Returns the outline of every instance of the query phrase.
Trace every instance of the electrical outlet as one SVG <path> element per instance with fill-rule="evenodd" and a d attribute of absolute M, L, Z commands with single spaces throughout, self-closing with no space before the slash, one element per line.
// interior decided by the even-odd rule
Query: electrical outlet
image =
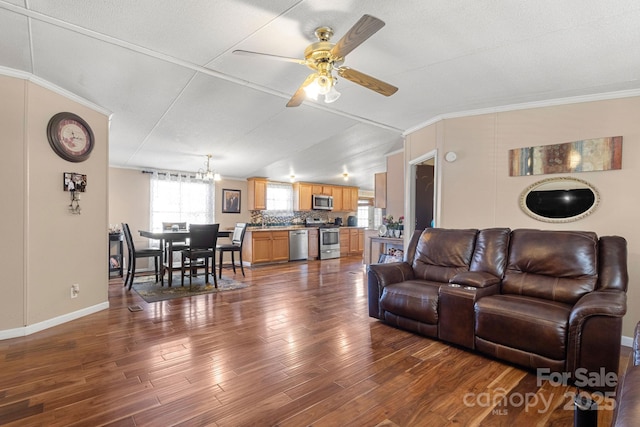
<path fill-rule="evenodd" d="M 71 287 L 70 294 L 71 298 L 76 298 L 78 295 L 80 291 L 79 288 L 79 284 L 73 284 Z"/>

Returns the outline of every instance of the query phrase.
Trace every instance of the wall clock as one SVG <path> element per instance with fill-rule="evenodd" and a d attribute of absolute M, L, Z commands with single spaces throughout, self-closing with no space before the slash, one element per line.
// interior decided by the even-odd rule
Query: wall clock
<path fill-rule="evenodd" d="M 87 160 L 94 146 L 94 135 L 89 125 L 80 117 L 75 114 L 68 112 L 62 112 L 53 116 L 48 123 L 47 132 L 48 140 L 54 152 L 64 159 L 73 162 L 81 162 Z"/>

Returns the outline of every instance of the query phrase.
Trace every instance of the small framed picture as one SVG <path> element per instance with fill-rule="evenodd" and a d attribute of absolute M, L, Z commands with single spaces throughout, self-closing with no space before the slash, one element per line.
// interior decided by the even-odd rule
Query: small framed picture
<path fill-rule="evenodd" d="M 87 183 L 87 176 L 84 174 L 65 172 L 63 175 L 63 191 L 70 191 L 85 192 Z"/>
<path fill-rule="evenodd" d="M 240 213 L 241 209 L 240 200 L 241 192 L 240 190 L 224 189 L 222 191 L 222 213 Z"/>

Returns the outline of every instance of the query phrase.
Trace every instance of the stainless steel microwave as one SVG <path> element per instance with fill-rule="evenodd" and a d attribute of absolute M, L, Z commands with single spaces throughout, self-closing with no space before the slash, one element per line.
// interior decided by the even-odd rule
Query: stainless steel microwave
<path fill-rule="evenodd" d="M 312 197 L 312 209 L 317 210 L 333 210 L 333 196 L 313 194 Z"/>

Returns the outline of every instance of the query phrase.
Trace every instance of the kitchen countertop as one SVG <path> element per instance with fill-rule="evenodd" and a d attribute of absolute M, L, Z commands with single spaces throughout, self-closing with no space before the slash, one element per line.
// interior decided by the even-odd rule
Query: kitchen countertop
<path fill-rule="evenodd" d="M 319 226 L 312 226 L 312 227 L 301 225 L 292 225 L 288 226 L 267 226 L 263 227 L 259 226 L 251 226 L 247 227 L 247 231 L 252 231 L 256 232 L 263 231 L 285 231 L 305 229 L 315 229 L 322 228 Z M 332 228 L 349 229 L 363 229 L 366 227 L 348 226 L 341 226 L 339 227 L 334 227 Z"/>

